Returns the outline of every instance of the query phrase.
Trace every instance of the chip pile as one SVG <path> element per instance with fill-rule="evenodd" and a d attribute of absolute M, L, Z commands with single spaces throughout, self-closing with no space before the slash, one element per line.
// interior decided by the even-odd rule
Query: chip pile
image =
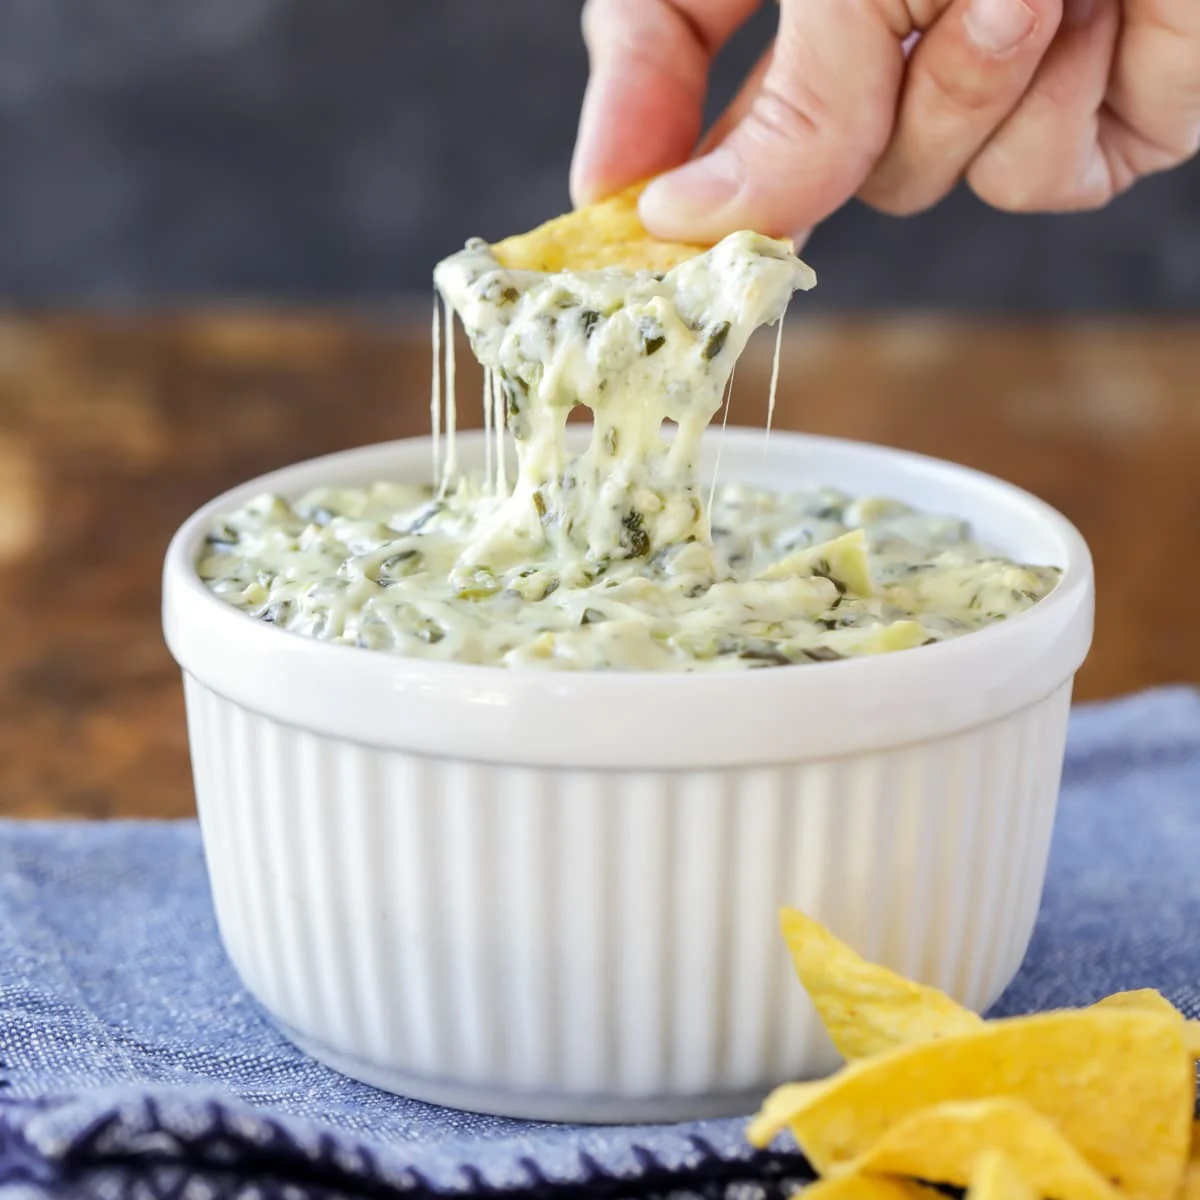
<path fill-rule="evenodd" d="M 821 925 L 794 910 L 783 911 L 782 926 L 798 975 L 846 1066 L 827 1079 L 783 1086 L 770 1095 L 746 1131 L 749 1142 L 762 1149 L 787 1128 L 820 1177 L 805 1193 L 807 1200 L 934 1200 L 939 1185 L 965 1189 L 970 1200 L 1200 1200 L 1200 1126 L 1194 1126 L 1196 1057 L 1200 1057 L 1200 1022 L 1188 1020 L 1158 992 L 1148 989 L 1114 994 L 1089 1007 L 986 1021 L 943 994 L 864 960 Z"/>

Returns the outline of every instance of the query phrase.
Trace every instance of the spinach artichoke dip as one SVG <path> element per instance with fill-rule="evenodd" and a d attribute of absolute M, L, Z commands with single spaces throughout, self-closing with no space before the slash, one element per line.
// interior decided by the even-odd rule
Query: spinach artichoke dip
<path fill-rule="evenodd" d="M 265 494 L 215 522 L 197 568 L 210 589 L 225 602 L 298 635 L 369 649 L 472 664 L 630 670 L 725 670 L 812 663 L 914 647 L 968 633 L 1028 608 L 1055 586 L 1055 568 L 1021 565 L 984 551 L 961 519 L 919 512 L 894 499 L 850 496 L 819 486 L 784 494 L 699 479 L 699 441 L 724 402 L 736 360 L 757 327 L 781 321 L 791 296 L 816 281 L 788 244 L 743 231 L 664 273 L 615 269 L 547 274 L 503 268 L 485 243 L 473 240 L 434 271 L 446 327 L 434 316 L 434 484 L 319 489 L 293 502 Z M 455 401 L 452 323 L 456 312 L 484 369 L 485 469 L 474 474 L 459 471 L 454 450 Z M 566 416 L 579 404 L 591 410 L 594 422 L 587 448 L 573 452 L 565 439 Z M 517 470 L 510 480 L 505 449 L 512 438 Z"/>

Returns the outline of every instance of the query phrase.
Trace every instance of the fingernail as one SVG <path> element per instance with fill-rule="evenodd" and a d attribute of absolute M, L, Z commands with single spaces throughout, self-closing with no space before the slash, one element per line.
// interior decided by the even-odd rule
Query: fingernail
<path fill-rule="evenodd" d="M 1003 54 L 1014 49 L 1030 35 L 1036 23 L 1035 13 L 1021 0 L 971 0 L 964 21 L 968 37 L 980 49 L 991 54 Z"/>
<path fill-rule="evenodd" d="M 732 156 L 722 149 L 717 150 L 653 181 L 642 194 L 639 207 L 643 221 L 656 232 L 681 239 L 702 238 L 704 228 L 714 223 L 714 216 L 736 196 L 741 186 L 736 174 L 736 164 Z"/>

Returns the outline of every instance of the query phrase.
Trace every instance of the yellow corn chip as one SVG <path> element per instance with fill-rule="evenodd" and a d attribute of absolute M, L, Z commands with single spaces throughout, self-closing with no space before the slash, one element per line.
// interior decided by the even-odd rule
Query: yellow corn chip
<path fill-rule="evenodd" d="M 1144 988 L 1115 993 L 1105 997 L 1095 1003 L 1094 1008 L 1116 1008 L 1146 1011 L 1157 1011 L 1178 1018 L 1183 1015 L 1156 989 Z"/>
<path fill-rule="evenodd" d="M 800 1084 L 781 1084 L 762 1103 L 762 1107 L 746 1129 L 746 1137 L 754 1146 L 765 1146 L 775 1135 L 787 1128 L 787 1122 L 792 1120 L 792 1114 L 818 1096 L 830 1085 L 828 1079 L 818 1079 Z M 756 1140 L 754 1130 L 759 1128 L 771 1130 L 765 1137 Z"/>
<path fill-rule="evenodd" d="M 864 1058 L 910 1043 L 982 1029 L 983 1020 L 936 989 L 916 984 L 883 967 L 867 962 L 814 920 L 793 909 L 784 909 L 779 918 L 796 970 L 837 1050 L 848 1060 Z"/>
<path fill-rule="evenodd" d="M 806 1200 L 939 1200 L 941 1194 L 915 1180 L 889 1178 L 882 1176 L 845 1174 L 838 1176 L 821 1179 L 805 1187 L 800 1195 Z"/>
<path fill-rule="evenodd" d="M 1188 1053 L 1193 1059 L 1200 1059 L 1200 1021 L 1185 1018 L 1174 1005 L 1155 989 L 1145 988 L 1114 993 L 1098 1001 L 1094 1006 L 1157 1011 L 1172 1015 L 1182 1021 L 1185 1045 Z"/>
<path fill-rule="evenodd" d="M 1194 1091 L 1194 1070 L 1185 1053 L 1181 1024 L 1158 1012 L 1091 1008 L 989 1022 L 971 1032 L 908 1045 L 853 1063 L 817 1087 L 802 1089 L 790 1114 L 782 1102 L 768 1103 L 746 1131 L 751 1144 L 764 1145 L 783 1127 L 789 1127 L 814 1168 L 823 1176 L 861 1157 L 895 1125 L 932 1104 L 1002 1097 L 1021 1099 L 1057 1125 L 1082 1156 L 1123 1192 L 1137 1200 L 1170 1200 L 1178 1191 L 1189 1149 Z"/>
<path fill-rule="evenodd" d="M 1185 1046 L 1190 1057 L 1194 1059 L 1200 1060 L 1200 1021 L 1193 1019 L 1185 1019 L 1183 1030 Z"/>
<path fill-rule="evenodd" d="M 1200 1122 L 1195 1122 L 1192 1127 L 1190 1158 L 1186 1165 L 1179 1193 L 1180 1200 L 1200 1200 Z"/>
<path fill-rule="evenodd" d="M 1005 1154 L 992 1150 L 981 1156 L 967 1192 L 967 1200 L 1039 1200 L 1041 1193 L 1035 1191 Z M 1073 1194 L 1062 1194 L 1059 1200 L 1077 1200 Z"/>
<path fill-rule="evenodd" d="M 1200 1200 L 1200 1160 L 1192 1159 L 1186 1164 L 1184 1175 L 1178 1195 L 1181 1200 Z"/>
<path fill-rule="evenodd" d="M 494 244 L 491 250 L 503 267 L 513 269 L 546 272 L 594 270 L 609 267 L 621 267 L 630 270 L 666 271 L 710 247 L 661 241 L 651 236 L 640 221 L 637 208 L 638 199 L 645 186 L 643 181 L 604 200 L 553 219 L 527 233 L 512 236 Z"/>
<path fill-rule="evenodd" d="M 890 1128 L 845 1170 L 851 1173 L 915 1176 L 945 1185 L 972 1186 L 983 1155 L 990 1150 L 1001 1151 L 1039 1197 L 1050 1196 L 1065 1200 L 1120 1200 L 1117 1191 L 1066 1139 L 1055 1123 L 1018 1098 L 1000 1097 L 971 1101 L 952 1101 L 923 1108 Z"/>

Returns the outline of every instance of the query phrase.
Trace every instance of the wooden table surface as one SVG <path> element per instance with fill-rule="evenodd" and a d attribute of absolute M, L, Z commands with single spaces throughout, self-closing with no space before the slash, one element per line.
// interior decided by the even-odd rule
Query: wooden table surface
<path fill-rule="evenodd" d="M 292 460 L 426 430 L 430 349 L 425 321 L 233 314 L 157 318 L 40 317 L 0 319 L 0 731 L 0 815 L 180 816 L 193 808 L 180 681 L 161 639 L 158 610 L 160 561 L 170 533 L 193 508 L 227 486 Z M 1074 518 L 1092 545 L 1098 569 L 1096 645 L 1078 681 L 1078 697 L 1095 699 L 1170 681 L 1200 681 L 1197 599 L 1200 591 L 1200 325 L 962 325 L 930 319 L 803 323 L 796 318 L 787 337 L 777 419 L 780 427 L 874 440 L 943 456 L 1001 475 L 1036 492 Z M 732 421 L 758 425 L 764 418 L 769 344 L 759 341 L 739 368 Z M 467 367 L 464 394 L 477 395 L 478 379 Z"/>

